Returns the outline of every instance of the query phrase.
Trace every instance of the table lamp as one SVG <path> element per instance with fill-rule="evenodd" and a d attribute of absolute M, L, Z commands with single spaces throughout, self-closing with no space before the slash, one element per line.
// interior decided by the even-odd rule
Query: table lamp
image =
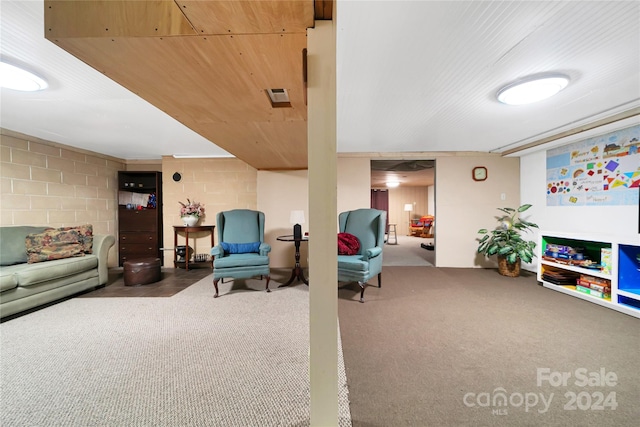
<path fill-rule="evenodd" d="M 294 239 L 302 239 L 302 233 L 301 224 L 305 224 L 305 216 L 303 210 L 293 210 L 290 214 L 290 224 L 294 224 L 293 231 Z"/>

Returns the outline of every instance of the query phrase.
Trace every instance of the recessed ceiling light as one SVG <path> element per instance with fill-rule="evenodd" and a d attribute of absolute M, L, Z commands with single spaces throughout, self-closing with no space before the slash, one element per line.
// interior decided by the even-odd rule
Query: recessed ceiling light
<path fill-rule="evenodd" d="M 10 64 L 4 62 L 0 62 L 0 87 L 21 91 L 37 91 L 42 90 L 48 87 L 48 85 L 46 81 L 38 76 L 30 72 Z"/>
<path fill-rule="evenodd" d="M 536 102 L 550 97 L 558 93 L 568 85 L 569 81 L 569 77 L 562 74 L 539 74 L 521 79 L 509 84 L 498 91 L 497 98 L 500 102 L 510 105 L 522 105 Z"/>
<path fill-rule="evenodd" d="M 386 186 L 390 188 L 395 188 L 399 186 L 401 184 L 397 181 L 388 181 L 387 183 L 386 181 Z"/>

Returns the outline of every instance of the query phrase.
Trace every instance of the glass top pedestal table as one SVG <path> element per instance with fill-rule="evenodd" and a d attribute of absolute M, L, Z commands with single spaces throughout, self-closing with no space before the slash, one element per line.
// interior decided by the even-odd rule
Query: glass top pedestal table
<path fill-rule="evenodd" d="M 295 246 L 295 265 L 292 271 L 292 274 L 290 278 L 286 283 L 280 286 L 287 286 L 293 283 L 294 279 L 301 281 L 306 285 L 309 285 L 308 280 L 304 276 L 302 267 L 300 265 L 300 242 L 308 242 L 308 236 L 304 236 L 300 238 L 295 238 L 294 235 L 284 235 L 276 237 L 278 241 L 294 242 Z"/>

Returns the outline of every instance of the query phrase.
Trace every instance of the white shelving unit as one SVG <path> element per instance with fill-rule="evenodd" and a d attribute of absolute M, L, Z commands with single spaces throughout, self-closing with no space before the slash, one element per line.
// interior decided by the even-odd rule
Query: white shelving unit
<path fill-rule="evenodd" d="M 640 263 L 638 259 L 640 252 L 640 236 L 619 237 L 611 236 L 602 236 L 559 232 L 539 231 L 539 261 L 537 271 L 537 279 L 544 287 L 594 303 L 640 319 Z M 611 271 L 605 271 L 566 264 L 564 260 L 555 261 L 542 258 L 548 244 L 552 244 L 584 248 L 586 257 L 599 264 L 601 263 L 601 249 L 606 248 L 611 249 Z M 545 272 L 570 272 L 587 275 L 596 278 L 609 280 L 611 287 L 611 299 L 606 299 L 578 291 L 575 286 L 554 284 L 542 278 Z"/>

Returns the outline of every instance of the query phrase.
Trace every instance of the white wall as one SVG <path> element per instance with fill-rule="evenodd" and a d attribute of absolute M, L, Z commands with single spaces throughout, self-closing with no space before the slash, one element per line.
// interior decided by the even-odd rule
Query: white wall
<path fill-rule="evenodd" d="M 520 185 L 519 158 L 506 158 L 494 155 L 460 156 L 439 157 L 436 161 L 436 180 L 435 223 L 436 267 L 456 267 L 460 268 L 481 267 L 491 268 L 497 266 L 495 259 L 487 259 L 477 253 L 478 241 L 477 231 L 482 228 L 493 228 L 497 225 L 496 218 L 500 213 L 496 208 L 505 207 L 518 207 L 520 200 Z M 472 169 L 476 166 L 485 166 L 488 171 L 488 179 L 478 182 L 472 179 Z M 500 197 L 504 193 L 504 200 Z"/>
<path fill-rule="evenodd" d="M 257 206 L 259 210 L 265 213 L 265 241 L 271 245 L 270 261 L 272 268 L 294 267 L 294 247 L 293 243 L 278 241 L 277 236 L 293 234 L 293 226 L 290 222 L 290 211 L 295 210 L 304 210 L 306 224 L 301 224 L 303 233 L 308 231 L 309 227 L 308 194 L 308 170 L 299 171 L 258 171 L 257 182 Z M 308 247 L 304 242 L 301 246 L 301 264 L 307 267 Z"/>
<path fill-rule="evenodd" d="M 309 231 L 309 202 L 308 173 L 306 169 L 298 171 L 257 171 L 257 209 L 265 213 L 266 220 L 265 231 L 265 241 L 273 246 L 270 254 L 271 268 L 293 267 L 294 261 L 294 247 L 292 243 L 278 241 L 276 237 L 293 233 L 292 226 L 289 222 L 291 210 L 304 210 L 307 223 L 302 225 L 303 232 Z M 335 215 L 336 235 L 338 224 L 338 213 L 348 210 L 370 207 L 370 161 L 368 157 L 360 158 L 353 158 L 338 158 L 337 165 L 337 203 L 338 209 Z M 300 248 L 301 254 L 300 261 L 303 267 L 308 267 L 308 246 L 303 243 Z"/>
<path fill-rule="evenodd" d="M 430 215 L 435 216 L 435 187 L 436 186 L 432 185 L 427 187 L 427 215 Z"/>
<path fill-rule="evenodd" d="M 522 203 L 529 203 L 534 206 L 528 211 L 531 221 L 539 225 L 539 230 L 550 231 L 558 231 L 583 234 L 595 237 L 600 235 L 606 238 L 613 236 L 624 238 L 638 235 L 638 206 L 546 206 L 546 149 L 541 149 L 521 157 L 521 196 Z M 612 131 L 626 126 L 620 124 L 616 127 L 610 126 L 572 137 L 557 141 L 552 148 L 564 145 L 599 134 Z M 537 257 L 532 264 L 522 267 L 532 271 L 536 271 Z M 537 242 L 539 233 L 537 230 L 533 235 Z M 636 188 L 628 191 L 638 191 Z"/>
<path fill-rule="evenodd" d="M 369 157 L 353 158 L 352 157 L 342 158 L 338 157 L 337 162 L 337 202 L 338 212 L 342 212 L 362 208 L 369 208 L 371 205 L 371 196 L 370 192 L 371 186 L 371 169 Z"/>
<path fill-rule="evenodd" d="M 517 207 L 520 200 L 519 173 L 519 159 L 480 154 L 476 156 L 439 156 L 436 161 L 436 187 L 435 202 L 428 204 L 436 208 L 436 266 L 441 267 L 496 267 L 496 262 L 477 255 L 477 229 L 494 227 L 498 207 Z M 267 216 L 266 236 L 268 242 L 272 245 L 271 264 L 273 268 L 293 267 L 293 245 L 275 240 L 278 235 L 292 233 L 289 217 L 290 210 L 303 209 L 308 219 L 308 183 L 306 171 L 258 171 L 257 207 Z M 337 216 L 339 212 L 370 206 L 370 158 L 338 157 L 338 202 L 338 211 L 335 216 L 337 229 Z M 479 165 L 487 166 L 490 178 L 483 182 L 475 182 L 471 177 L 472 168 Z M 301 262 L 306 268 L 308 248 L 301 246 Z M 501 193 L 505 194 L 506 200 L 500 200 Z M 302 228 L 308 231 L 308 224 Z"/>

